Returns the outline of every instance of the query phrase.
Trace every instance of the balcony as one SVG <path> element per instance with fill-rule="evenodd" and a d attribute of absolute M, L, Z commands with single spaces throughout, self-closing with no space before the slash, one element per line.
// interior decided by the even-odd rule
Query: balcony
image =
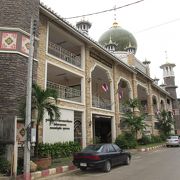
<path fill-rule="evenodd" d="M 110 100 L 95 96 L 93 96 L 92 101 L 92 106 L 98 108 L 109 110 L 111 110 L 111 104 Z"/>
<path fill-rule="evenodd" d="M 47 84 L 47 88 L 51 89 L 55 89 L 58 93 L 58 97 L 62 99 L 68 100 L 70 101 L 81 102 L 81 91 L 77 89 L 70 87 L 62 85 L 52 82 L 48 81 Z"/>
<path fill-rule="evenodd" d="M 81 66 L 81 57 L 80 55 L 76 55 L 76 54 L 69 51 L 64 48 L 63 47 L 52 42 L 49 42 L 48 45 L 48 53 L 56 57 L 73 65 L 80 68 Z"/>

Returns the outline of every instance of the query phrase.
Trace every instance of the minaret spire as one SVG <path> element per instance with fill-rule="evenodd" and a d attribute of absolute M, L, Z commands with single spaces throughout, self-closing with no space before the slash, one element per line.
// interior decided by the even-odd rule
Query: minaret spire
<path fill-rule="evenodd" d="M 114 21 L 115 23 L 117 19 L 116 18 L 116 4 L 114 7 Z"/>
<path fill-rule="evenodd" d="M 167 51 L 165 51 L 165 55 L 166 63 L 168 63 L 168 58 Z"/>
<path fill-rule="evenodd" d="M 117 10 L 116 5 L 112 8 L 114 8 L 114 16 L 113 27 L 117 27 L 118 25 L 116 15 L 116 8 Z"/>

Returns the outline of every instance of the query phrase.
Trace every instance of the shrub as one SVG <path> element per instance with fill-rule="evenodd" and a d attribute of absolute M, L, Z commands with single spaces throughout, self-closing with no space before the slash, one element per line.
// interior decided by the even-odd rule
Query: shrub
<path fill-rule="evenodd" d="M 154 143 L 159 143 L 163 141 L 161 137 L 162 136 L 159 136 L 151 135 L 151 142 Z"/>
<path fill-rule="evenodd" d="M 5 175 L 10 175 L 11 167 L 11 166 L 9 162 L 6 158 L 2 157 L 0 157 L 0 173 L 1 173 Z"/>
<path fill-rule="evenodd" d="M 146 145 L 151 143 L 151 138 L 152 137 L 148 136 L 143 135 L 142 138 L 141 137 L 138 141 L 138 144 L 142 145 Z"/>
<path fill-rule="evenodd" d="M 161 135 L 160 133 L 160 137 L 162 141 L 165 141 L 167 137 L 166 135 L 162 133 Z"/>
<path fill-rule="evenodd" d="M 135 138 L 132 134 L 128 133 L 124 133 L 120 135 L 116 138 L 115 142 L 120 148 L 125 149 L 135 148 L 137 146 L 137 142 Z"/>
<path fill-rule="evenodd" d="M 4 156 L 6 150 L 6 146 L 2 144 L 0 146 L 0 156 Z"/>
<path fill-rule="evenodd" d="M 41 157 L 47 157 L 51 156 L 53 158 L 67 157 L 72 155 L 73 153 L 81 150 L 81 148 L 80 144 L 76 142 L 71 142 L 71 141 L 69 142 L 64 142 L 62 143 L 60 142 L 52 144 L 46 143 L 40 143 L 38 146 L 38 155 Z"/>

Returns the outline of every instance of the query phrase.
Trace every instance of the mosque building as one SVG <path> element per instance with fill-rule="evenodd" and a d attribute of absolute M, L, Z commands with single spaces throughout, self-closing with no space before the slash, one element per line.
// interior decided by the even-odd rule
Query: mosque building
<path fill-rule="evenodd" d="M 45 5 L 36 0 L 27 1 L 21 0 L 21 7 L 15 1 L 7 0 L 2 0 L 0 7 L 9 7 L 7 8 L 1 8 L 0 17 L 0 119 L 0 123 L 4 129 L 0 125 L 0 142 L 8 144 L 13 144 L 17 140 L 20 144 L 23 140 L 23 132 L 22 134 L 23 123 L 20 116 L 19 108 L 26 93 L 27 72 L 30 38 L 31 16 L 38 21 L 38 29 L 36 33 L 34 47 L 33 76 L 33 82 L 35 82 L 44 89 L 49 88 L 57 90 L 58 94 L 58 98 L 57 105 L 60 109 L 61 115 L 61 119 L 55 123 L 49 123 L 47 113 L 45 116 L 41 125 L 40 141 L 50 143 L 65 141 L 78 141 L 84 146 L 93 142 L 97 137 L 103 143 L 113 142 L 119 134 L 123 133 L 123 126 L 121 121 L 125 112 L 122 104 L 130 98 L 138 98 L 143 106 L 140 110 L 146 114 L 145 122 L 149 125 L 144 133 L 148 136 L 152 134 L 157 135 L 159 132 L 157 128 L 157 112 L 162 111 L 164 109 L 172 114 L 176 120 L 174 130 L 180 135 L 180 127 L 179 110 L 176 92 L 175 77 L 173 69 L 175 64 L 167 62 L 160 67 L 163 71 L 164 86 L 160 86 L 157 79 L 151 78 L 150 73 L 149 60 L 142 61 L 136 58 L 137 44 L 135 37 L 131 33 L 119 26 L 115 20 L 112 27 L 103 33 L 97 42 L 90 38 L 88 34 L 91 23 L 83 19 L 77 23 L 76 28 Z"/>

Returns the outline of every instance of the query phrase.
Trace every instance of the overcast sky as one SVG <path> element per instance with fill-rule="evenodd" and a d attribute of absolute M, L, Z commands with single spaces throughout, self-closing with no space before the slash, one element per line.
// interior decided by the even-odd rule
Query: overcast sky
<path fill-rule="evenodd" d="M 180 97 L 180 79 L 178 71 L 180 71 L 180 0 L 145 0 L 133 5 L 112 11 L 101 14 L 91 16 L 87 16 L 84 18 L 92 23 L 92 27 L 89 31 L 89 36 L 97 41 L 103 32 L 107 30 L 111 27 L 114 20 L 114 16 L 115 12 L 117 21 L 121 27 L 127 30 L 132 33 L 135 37 L 137 41 L 138 46 L 136 56 L 140 60 L 144 62 L 145 58 L 151 62 L 150 66 L 151 70 L 151 76 L 152 78 L 156 77 L 160 79 L 159 84 L 162 84 L 163 80 L 162 79 L 163 73 L 159 66 L 167 62 L 173 63 L 177 64 L 174 70 L 176 78 L 175 77 L 175 82 L 178 87 L 177 92 L 177 96 Z M 130 3 L 138 1 L 138 0 L 72 0 L 66 0 L 62 1 L 58 0 L 40 0 L 42 2 L 53 10 L 62 17 L 66 18 L 76 16 L 92 13 L 110 9 L 117 7 L 123 6 Z M 68 21 L 74 25 L 83 18 L 77 18 L 75 19 L 68 19 Z M 165 51 L 167 51 L 168 60 L 166 60 L 166 55 Z"/>

